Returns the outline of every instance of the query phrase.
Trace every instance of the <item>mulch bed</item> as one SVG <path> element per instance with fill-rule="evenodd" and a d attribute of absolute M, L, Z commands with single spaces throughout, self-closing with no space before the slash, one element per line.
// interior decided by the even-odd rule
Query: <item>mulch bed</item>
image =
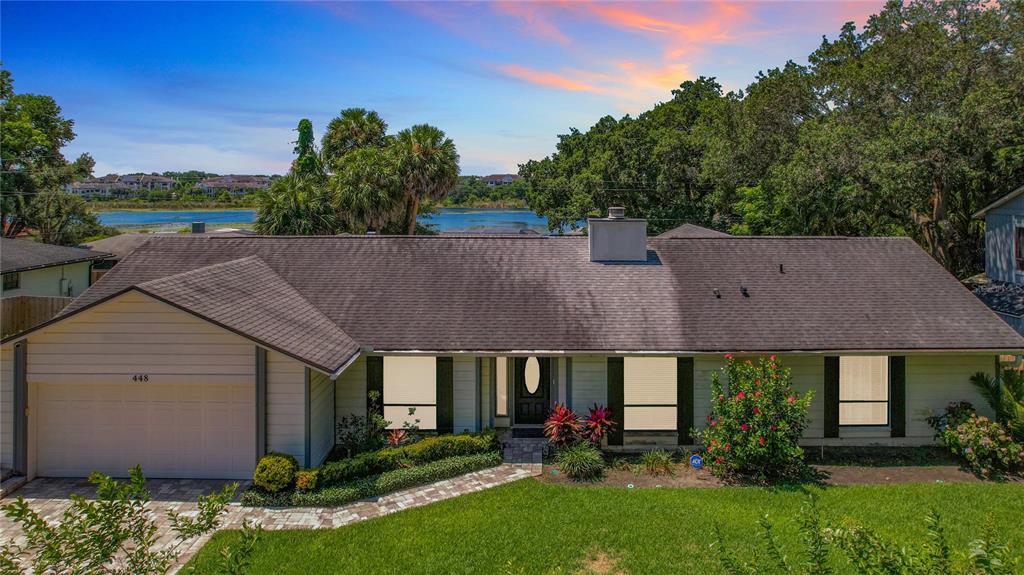
<path fill-rule="evenodd" d="M 829 486 L 920 483 L 976 483 L 982 480 L 954 465 L 903 466 L 814 465 L 820 476 L 820 483 Z M 672 475 L 653 476 L 628 470 L 608 469 L 600 481 L 576 482 L 563 475 L 555 465 L 544 464 L 542 476 L 535 478 L 543 483 L 589 487 L 648 488 L 669 487 L 717 487 L 730 484 L 712 475 L 707 469 L 698 471 L 685 464 L 676 464 Z"/>

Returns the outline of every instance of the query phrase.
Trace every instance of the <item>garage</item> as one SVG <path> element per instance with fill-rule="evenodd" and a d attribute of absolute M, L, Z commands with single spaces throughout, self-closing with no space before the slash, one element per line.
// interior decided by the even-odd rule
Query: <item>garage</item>
<path fill-rule="evenodd" d="M 195 379 L 171 384 L 127 383 L 38 382 L 36 430 L 37 475 L 47 477 L 84 477 L 94 470 L 116 476 L 124 476 L 132 465 L 141 465 L 145 476 L 155 478 L 249 478 L 255 461 L 255 395 L 253 386 Z"/>

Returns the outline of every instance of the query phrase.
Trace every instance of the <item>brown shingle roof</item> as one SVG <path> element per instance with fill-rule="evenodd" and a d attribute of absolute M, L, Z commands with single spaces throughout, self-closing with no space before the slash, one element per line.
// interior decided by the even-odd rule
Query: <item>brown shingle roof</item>
<path fill-rule="evenodd" d="M 93 251 L 71 247 L 48 244 L 30 240 L 5 238 L 0 238 L 0 273 L 11 273 L 108 258 L 110 254 L 99 251 Z"/>
<path fill-rule="evenodd" d="M 333 372 L 343 366 L 359 352 L 359 346 L 346 333 L 314 307 L 257 256 L 242 258 L 136 284 L 135 289 L 234 331 L 327 372 Z"/>
<path fill-rule="evenodd" d="M 1024 340 L 910 240 L 899 238 L 757 238 L 747 237 L 651 239 L 652 261 L 642 264 L 606 264 L 589 262 L 586 237 L 265 237 L 231 238 L 180 236 L 150 239 L 68 307 L 66 314 L 135 284 L 255 255 L 314 307 L 357 342 L 380 351 L 666 351 L 685 352 L 911 350 L 1014 350 L 1024 348 Z M 261 302 L 271 307 L 285 304 L 278 298 Z"/>

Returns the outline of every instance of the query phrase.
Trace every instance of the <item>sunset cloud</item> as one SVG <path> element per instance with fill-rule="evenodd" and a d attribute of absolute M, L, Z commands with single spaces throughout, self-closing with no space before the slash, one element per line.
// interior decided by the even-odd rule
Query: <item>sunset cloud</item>
<path fill-rule="evenodd" d="M 579 92 L 605 93 L 608 91 L 598 86 L 570 78 L 554 72 L 537 70 L 520 65 L 509 64 L 498 67 L 500 71 L 510 77 L 536 85 L 568 91 Z"/>
<path fill-rule="evenodd" d="M 570 40 L 548 16 L 546 5 L 542 3 L 500 0 L 491 5 L 497 13 L 515 17 L 521 20 L 523 24 L 522 30 L 527 34 L 535 36 L 562 44 L 569 44 Z"/>

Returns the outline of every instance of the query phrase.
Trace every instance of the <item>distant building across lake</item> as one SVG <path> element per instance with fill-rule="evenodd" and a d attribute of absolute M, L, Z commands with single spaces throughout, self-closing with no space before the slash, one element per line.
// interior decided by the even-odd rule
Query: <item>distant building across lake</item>
<path fill-rule="evenodd" d="M 491 174 L 493 175 L 484 176 L 479 179 L 489 186 L 497 186 L 510 184 L 521 179 L 520 175 L 512 174 Z"/>
<path fill-rule="evenodd" d="M 64 189 L 69 193 L 88 199 L 128 199 L 143 196 L 152 191 L 173 191 L 178 184 L 175 179 L 164 176 L 148 174 L 131 174 L 127 175 L 110 174 L 101 177 L 85 179 L 68 184 Z M 270 186 L 270 177 L 262 175 L 232 175 L 206 177 L 198 182 L 197 187 L 210 197 L 216 196 L 223 192 L 236 196 L 242 196 Z"/>

